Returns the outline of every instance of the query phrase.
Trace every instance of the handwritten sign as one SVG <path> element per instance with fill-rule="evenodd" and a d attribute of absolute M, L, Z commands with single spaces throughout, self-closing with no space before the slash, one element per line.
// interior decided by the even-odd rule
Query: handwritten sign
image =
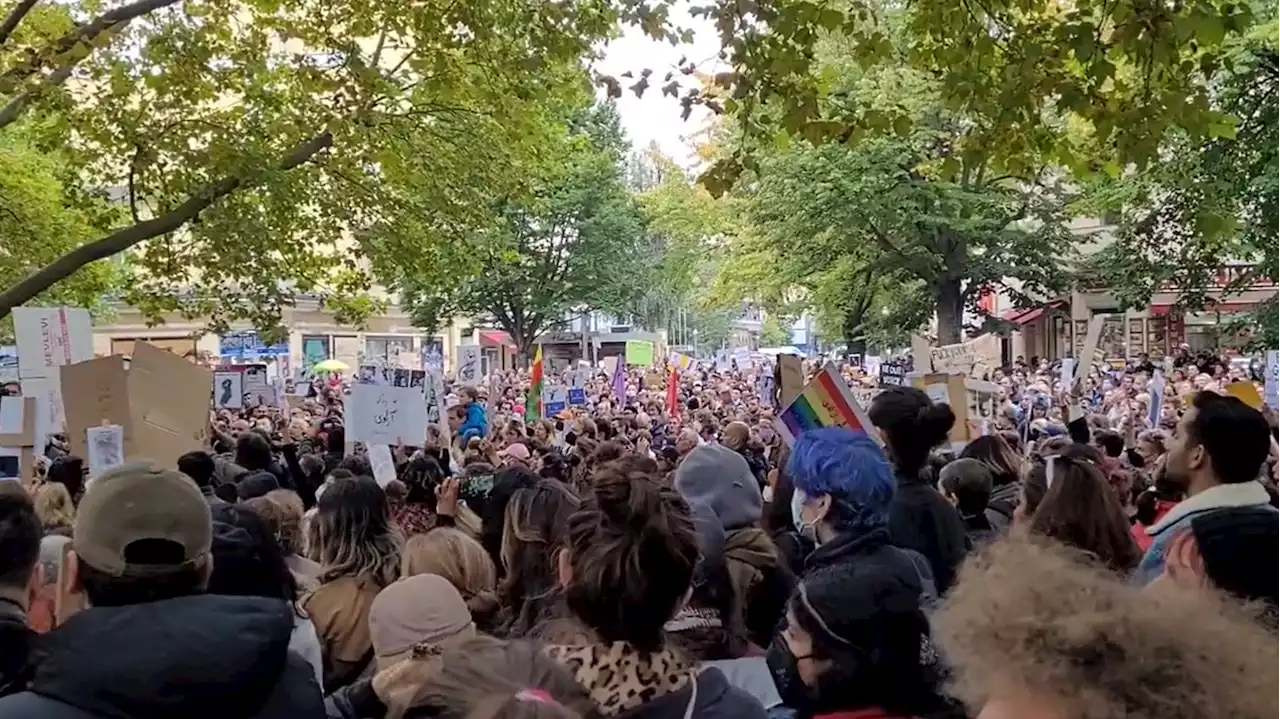
<path fill-rule="evenodd" d="M 57 376 L 55 368 L 93 359 L 91 323 L 87 309 L 63 307 L 51 308 L 33 307 L 18 307 L 13 309 L 12 314 L 19 359 L 19 373 L 23 378 Z"/>
<path fill-rule="evenodd" d="M 1000 352 L 998 338 L 994 335 L 988 335 L 965 342 L 929 348 L 929 356 L 932 372 L 939 374 L 956 374 L 972 376 L 978 376 L 999 366 Z"/>
<path fill-rule="evenodd" d="M 907 368 L 903 362 L 889 360 L 880 363 L 879 368 L 879 383 L 882 387 L 895 386 L 903 386 L 907 384 L 906 380 Z"/>
<path fill-rule="evenodd" d="M 363 442 L 368 445 L 420 444 L 426 433 L 428 415 L 421 391 L 415 388 L 357 384 L 352 386 L 347 401 L 347 440 Z"/>
<path fill-rule="evenodd" d="M 456 377 L 459 384 L 463 386 L 479 386 L 481 379 L 481 349 L 479 345 L 462 345 L 457 348 L 458 362 Z"/>

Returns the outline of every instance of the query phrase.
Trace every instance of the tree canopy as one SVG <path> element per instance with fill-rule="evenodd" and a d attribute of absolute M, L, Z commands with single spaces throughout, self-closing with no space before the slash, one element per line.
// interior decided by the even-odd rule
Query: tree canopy
<path fill-rule="evenodd" d="M 523 356 L 528 356 L 533 343 L 542 333 L 563 327 L 570 315 L 596 310 L 623 311 L 644 292 L 651 269 L 644 260 L 642 218 L 623 182 L 622 162 L 626 147 L 613 105 L 569 107 L 551 118 L 563 129 L 534 171 L 530 193 L 498 194 L 489 201 L 496 222 L 476 229 L 459 243 L 475 253 L 471 271 L 458 271 L 424 280 L 418 271 L 434 262 L 435 256 L 377 249 L 375 271 L 392 281 L 419 327 L 435 329 L 459 314 L 490 322 L 508 332 Z M 376 247 L 379 238 L 372 237 L 369 245 Z"/>
<path fill-rule="evenodd" d="M 152 314 L 172 310 L 211 317 L 215 324 L 246 316 L 268 325 L 298 293 L 312 293 L 354 312 L 372 305 L 340 301 L 373 282 L 358 245 L 369 230 L 390 226 L 428 252 L 454 259 L 448 240 L 454 228 L 473 226 L 483 190 L 510 183 L 538 140 L 540 129 L 530 127 L 531 108 L 575 85 L 580 61 L 618 22 L 617 6 L 603 0 L 533 5 L 502 0 L 459 3 L 413 0 L 378 3 L 313 1 L 139 0 L 105 9 L 96 1 L 60 5 L 62 18 L 27 0 L 9 4 L 0 43 L 0 132 L 29 131 L 38 149 L 62 148 L 76 172 L 66 178 L 72 198 L 118 187 L 128 213 L 0 293 L 0 317 L 95 261 L 129 250 L 125 299 Z M 393 223 L 408 210 L 430 221 Z M 431 166 L 433 173 L 406 172 L 407 165 Z"/>
<path fill-rule="evenodd" d="M 1228 298 L 1258 283 L 1276 284 L 1280 270 L 1280 238 L 1277 234 L 1278 216 L 1277 112 L 1278 88 L 1275 7 L 1270 20 L 1230 44 L 1229 70 L 1214 87 L 1213 106 L 1239 120 L 1232 136 L 1202 142 L 1184 132 L 1170 135 L 1161 149 L 1167 161 L 1093 184 L 1087 206 L 1097 213 L 1111 213 L 1118 218 L 1115 242 L 1102 250 L 1085 265 L 1084 274 L 1091 284 L 1107 286 L 1123 307 L 1144 307 L 1156 291 L 1177 289 L 1177 303 L 1185 310 L 1212 309 L 1211 288 Z M 1278 344 L 1275 295 L 1246 315 L 1235 329 L 1251 329 L 1261 346 L 1273 348 Z M 1243 267 L 1224 287 L 1219 280 L 1225 265 Z"/>

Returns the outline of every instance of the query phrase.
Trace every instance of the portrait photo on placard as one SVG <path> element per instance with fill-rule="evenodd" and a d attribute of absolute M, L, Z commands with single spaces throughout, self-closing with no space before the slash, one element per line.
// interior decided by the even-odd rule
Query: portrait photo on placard
<path fill-rule="evenodd" d="M 214 403 L 216 408 L 223 409 L 242 409 L 244 405 L 243 378 L 241 372 L 214 372 Z"/>

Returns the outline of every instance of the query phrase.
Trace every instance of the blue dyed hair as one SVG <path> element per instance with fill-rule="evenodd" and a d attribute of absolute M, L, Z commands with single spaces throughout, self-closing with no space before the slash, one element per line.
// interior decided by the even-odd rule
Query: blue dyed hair
<path fill-rule="evenodd" d="M 893 471 L 882 449 L 864 432 L 840 428 L 826 428 L 802 433 L 793 447 L 787 467 L 787 471 L 795 486 L 809 497 L 829 494 L 834 502 L 828 520 L 838 529 L 868 530 L 886 525 L 896 485 Z"/>

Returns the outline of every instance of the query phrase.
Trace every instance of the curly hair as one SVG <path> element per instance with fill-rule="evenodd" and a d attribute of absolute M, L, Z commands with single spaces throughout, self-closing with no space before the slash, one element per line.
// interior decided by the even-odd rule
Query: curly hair
<path fill-rule="evenodd" d="M 1276 667 L 1280 657 L 1274 635 L 1260 629 L 1246 609 L 1210 592 L 1169 587 L 1145 591 L 1097 568 L 1073 550 L 1046 542 L 1009 539 L 993 543 L 967 563 L 932 625 L 952 668 L 953 692 L 977 713 L 985 702 L 1028 695 L 1058 709 L 1058 716 L 1087 719 L 1268 719 L 1280 712 Z"/>

